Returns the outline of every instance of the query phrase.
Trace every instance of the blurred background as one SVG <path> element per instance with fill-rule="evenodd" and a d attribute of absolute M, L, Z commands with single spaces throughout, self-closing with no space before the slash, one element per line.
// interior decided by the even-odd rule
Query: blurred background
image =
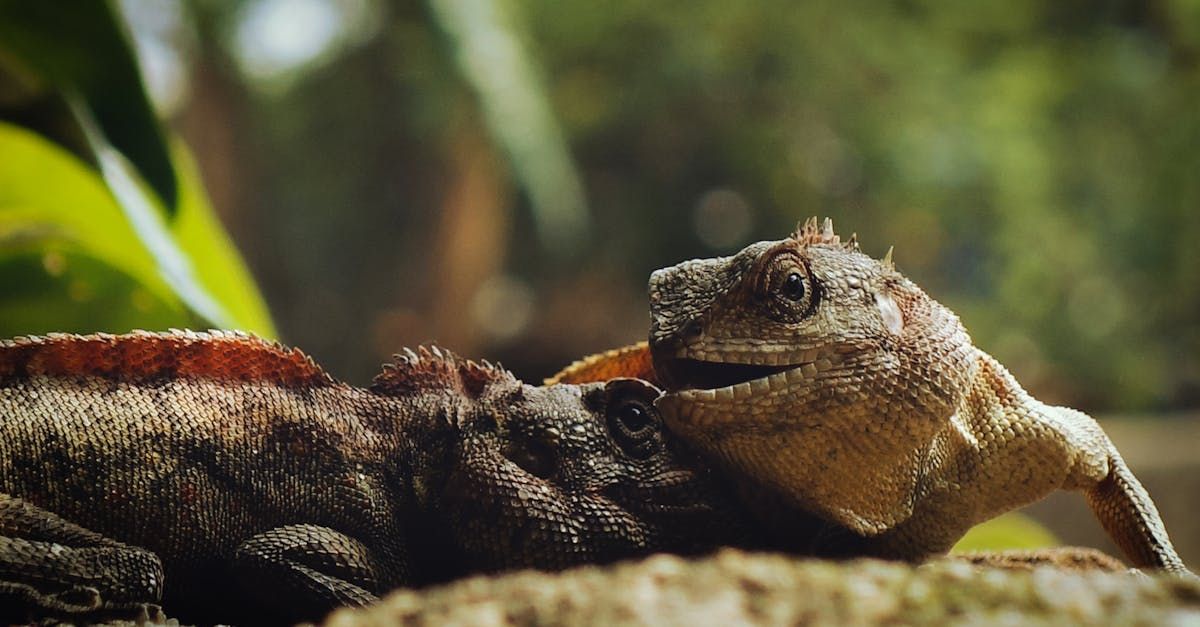
<path fill-rule="evenodd" d="M 1193 518 L 1200 509 L 1197 410 L 1200 398 L 1200 0 L 897 2 L 587 2 L 576 0 L 261 0 L 221 1 L 123 0 L 112 5 L 117 32 L 127 32 L 173 167 L 159 173 L 125 136 L 135 104 L 107 103 L 125 74 L 116 47 L 94 46 L 56 66 L 38 67 L 45 55 L 92 36 L 70 32 L 71 18 L 43 14 L 44 38 L 0 23 L 0 119 L 23 131 L 0 139 L 0 328 L 4 334 L 217 325 L 248 328 L 304 348 L 337 376 L 362 385 L 400 347 L 435 341 L 463 354 L 499 360 L 526 380 L 537 381 L 581 355 L 643 339 L 648 323 L 644 285 L 650 271 L 688 258 L 731 253 L 754 240 L 782 238 L 806 215 L 831 216 L 843 236 L 857 231 L 865 252 L 880 257 L 893 244 L 898 268 L 961 316 L 977 344 L 1000 359 L 1040 399 L 1118 418 L 1134 465 L 1171 518 Z M 1177 540 L 1193 565 L 1200 556 L 1200 532 L 1195 524 Z M 79 210 L 93 195 L 98 208 L 85 224 Z M 38 12 L 14 0 L 2 0 L 0 10 Z M 1054 528 L 1069 539 L 1077 519 Z"/>

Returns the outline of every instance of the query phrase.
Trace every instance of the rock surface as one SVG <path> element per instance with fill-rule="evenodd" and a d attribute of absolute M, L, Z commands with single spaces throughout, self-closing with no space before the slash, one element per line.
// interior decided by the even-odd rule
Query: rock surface
<path fill-rule="evenodd" d="M 920 566 L 870 560 L 837 563 L 727 550 L 705 559 L 688 560 L 666 555 L 609 567 L 586 567 L 556 574 L 522 572 L 496 577 L 476 577 L 424 591 L 399 591 L 371 608 L 337 611 L 326 624 L 341 627 L 360 625 L 688 625 L 772 625 L 789 624 L 842 625 L 999 623 L 1016 625 L 1087 624 L 1156 625 L 1200 625 L 1200 581 L 1160 575 L 1146 576 L 1124 572 L 1079 572 L 1048 566 L 1008 569 L 976 566 L 968 559 L 944 559 Z"/>

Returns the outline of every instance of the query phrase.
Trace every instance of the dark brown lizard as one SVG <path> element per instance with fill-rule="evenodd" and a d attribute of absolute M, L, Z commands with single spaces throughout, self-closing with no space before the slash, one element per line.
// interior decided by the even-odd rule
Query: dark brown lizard
<path fill-rule="evenodd" d="M 0 599 L 10 621 L 48 614 L 77 620 L 162 603 L 169 614 L 189 621 L 315 620 L 337 605 L 366 603 L 393 587 L 421 585 L 472 572 L 525 567 L 557 569 L 583 563 L 601 563 L 657 551 L 694 552 L 725 544 L 747 544 L 747 529 L 713 477 L 664 440 L 653 402 L 659 391 L 640 380 L 616 380 L 601 384 L 530 387 L 500 368 L 429 349 L 399 355 L 366 390 L 336 381 L 300 352 L 234 332 L 135 333 L 127 335 L 52 336 L 0 341 Z"/>
<path fill-rule="evenodd" d="M 943 553 L 975 523 L 1041 498 L 1056 489 L 1082 490 L 1100 522 L 1135 566 L 1188 573 L 1168 537 L 1156 507 L 1098 424 L 1079 410 L 1044 405 L 1029 395 L 1000 363 L 974 345 L 957 317 L 894 269 L 890 253 L 880 262 L 859 252 L 856 237 L 842 243 L 828 220 L 820 227 L 814 217 L 787 239 L 754 243 L 732 256 L 688 261 L 654 272 L 648 284 L 652 322 L 648 342 L 579 361 L 551 381 L 580 382 L 618 376 L 638 376 L 656 380 L 671 390 L 657 402 L 670 429 L 742 481 L 754 507 L 770 520 L 779 501 L 797 505 L 847 529 L 840 541 L 863 553 L 912 560 Z"/>

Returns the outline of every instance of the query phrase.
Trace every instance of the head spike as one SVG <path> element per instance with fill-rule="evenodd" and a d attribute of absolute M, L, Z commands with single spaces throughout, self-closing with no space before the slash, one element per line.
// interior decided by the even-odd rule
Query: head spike
<path fill-rule="evenodd" d="M 891 270 L 895 269 L 893 260 L 893 256 L 894 246 L 889 246 L 889 248 L 883 259 L 880 262 L 886 269 Z"/>
<path fill-rule="evenodd" d="M 859 250 L 859 246 L 857 238 L 857 233 L 853 233 L 850 237 L 844 244 L 844 249 L 848 251 L 852 251 L 856 252 Z"/>
<path fill-rule="evenodd" d="M 805 246 L 818 244 L 835 245 L 840 243 L 840 239 L 834 232 L 832 218 L 826 218 L 820 223 L 815 216 L 806 220 L 792 235 L 792 239 Z"/>
<path fill-rule="evenodd" d="M 797 224 L 796 230 L 792 233 L 792 238 L 800 241 L 804 241 L 813 237 L 817 231 L 817 216 L 812 216 Z"/>

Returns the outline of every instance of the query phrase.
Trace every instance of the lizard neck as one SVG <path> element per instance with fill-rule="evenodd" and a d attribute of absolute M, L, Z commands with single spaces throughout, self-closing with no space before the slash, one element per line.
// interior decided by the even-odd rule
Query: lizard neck
<path fill-rule="evenodd" d="M 959 414 L 976 426 L 982 427 L 987 423 L 998 419 L 1004 423 L 1018 422 L 1021 416 L 1046 413 L 1047 407 L 1029 395 L 1004 366 L 989 354 L 979 349 L 975 349 L 975 366 L 968 393 L 962 398 L 958 410 Z"/>
<path fill-rule="evenodd" d="M 957 316 L 947 308 L 917 290 L 908 295 L 898 295 L 897 300 L 904 317 L 904 329 L 899 335 L 884 343 L 876 353 L 867 356 L 871 362 L 863 367 L 868 383 L 874 387 L 867 396 L 881 415 L 892 415 L 923 430 L 927 427 L 935 428 L 959 410 L 977 374 L 980 351 L 974 347 L 968 334 Z"/>
<path fill-rule="evenodd" d="M 1104 473 L 1104 459 L 1075 455 L 1069 441 L 1093 436 L 1089 433 L 1074 435 L 1064 427 L 1062 411 L 1033 399 L 1000 363 L 983 351 L 972 347 L 970 375 L 954 410 L 921 450 L 918 479 L 913 486 L 913 516 L 891 532 L 887 544 L 910 552 L 901 556 L 911 558 L 946 552 L 969 527 L 1001 513 L 1032 502 L 1067 484 L 1077 474 L 1080 482 Z M 1059 437 L 1044 437 L 1049 430 L 1059 432 Z"/>
<path fill-rule="evenodd" d="M 386 398 L 385 402 L 401 417 L 402 428 L 394 441 L 397 481 L 406 483 L 417 508 L 426 511 L 430 508 L 445 479 L 445 471 L 450 465 L 455 443 L 460 437 L 462 426 L 462 408 L 454 397 L 444 394 L 432 393 L 414 395 L 402 398 Z"/>

